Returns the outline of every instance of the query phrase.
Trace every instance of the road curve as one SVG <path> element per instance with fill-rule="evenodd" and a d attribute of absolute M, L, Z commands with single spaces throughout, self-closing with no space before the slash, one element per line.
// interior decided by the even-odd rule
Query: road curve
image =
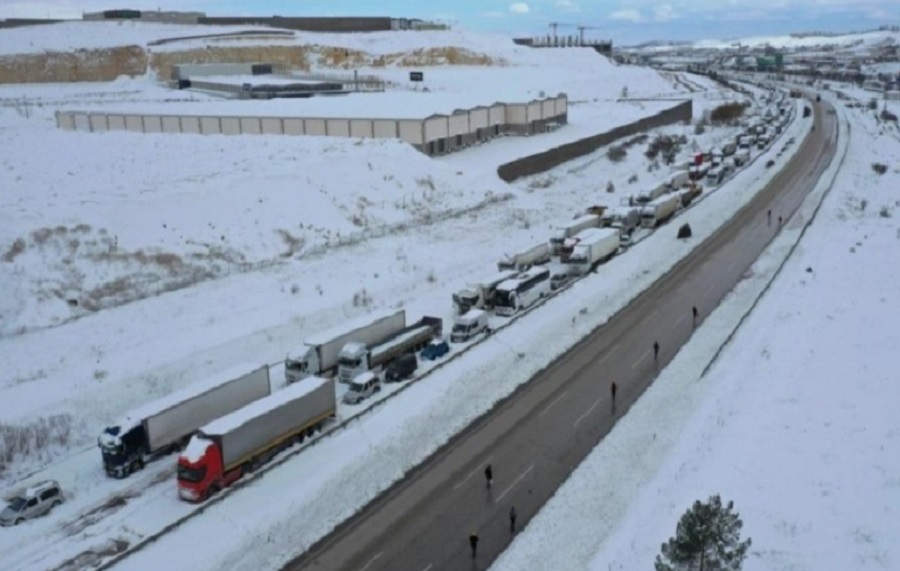
<path fill-rule="evenodd" d="M 511 542 L 509 510 L 515 505 L 518 530 L 524 526 L 652 382 L 660 368 L 670 361 L 703 319 L 734 286 L 779 230 L 779 217 L 786 222 L 834 158 L 837 146 L 837 118 L 825 102 L 812 104 L 816 128 L 782 170 L 748 205 L 675 267 L 605 324 L 483 417 L 463 431 L 420 466 L 299 557 L 285 566 L 285 570 L 422 571 L 485 569 Z M 473 530 L 479 537 L 477 558 L 472 560 L 468 537 Z M 493 469 L 493 484 L 488 488 L 483 471 L 489 463 Z M 615 406 L 611 398 L 611 383 L 615 381 L 618 388 Z M 673 225 L 661 229 L 676 238 Z M 653 342 L 659 342 L 658 360 L 654 355 Z M 696 325 L 692 313 L 692 307 L 699 309 Z"/>

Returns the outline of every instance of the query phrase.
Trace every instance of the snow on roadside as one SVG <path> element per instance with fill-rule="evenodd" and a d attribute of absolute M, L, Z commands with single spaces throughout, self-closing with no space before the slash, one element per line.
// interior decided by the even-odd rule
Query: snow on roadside
<path fill-rule="evenodd" d="M 897 143 L 879 134 L 871 118 L 854 120 L 847 159 L 813 224 L 790 254 L 820 199 L 811 196 L 723 305 L 713 313 L 626 417 L 582 464 L 494 566 L 493 570 L 536 568 L 634 569 L 651 567 L 660 544 L 673 534 L 679 517 L 693 501 L 717 493 L 734 502 L 744 521 L 744 535 L 754 539 L 745 569 L 894 568 L 900 559 L 894 532 L 900 524 L 900 493 L 895 481 L 900 465 L 887 451 L 896 445 L 900 426 L 891 407 L 900 397 L 895 380 L 896 360 L 888 349 L 900 344 L 900 305 L 889 303 L 900 285 L 896 243 L 900 233 L 894 217 L 900 210 L 894 191 L 898 180 L 896 171 L 879 178 L 872 170 L 871 161 L 895 162 L 899 151 Z M 720 343 L 773 277 L 785 256 L 791 256 L 767 293 L 705 376 L 699 376 Z M 871 335 L 873 322 L 880 324 L 877 336 Z"/>
<path fill-rule="evenodd" d="M 123 561 L 119 569 L 146 569 L 149 563 L 214 569 L 274 569 L 298 554 L 402 475 L 458 431 L 533 375 L 553 356 L 562 353 L 673 266 L 694 246 L 671 239 L 671 224 L 605 265 L 598 276 L 586 278 L 509 328 L 498 332 L 468 353 L 464 361 L 454 361 L 389 401 L 390 414 L 378 413 L 365 416 L 207 510 L 203 517 L 196 518 Z M 719 191 L 714 192 L 676 219 L 691 223 L 698 243 L 741 208 L 770 178 L 772 171 L 759 159 Z M 796 120 L 768 152 L 773 157 L 787 138 L 808 133 L 809 121 Z M 229 545 L 230 549 L 213 553 L 198 547 L 194 538 L 216 536 L 219 545 Z M 266 544 L 265 552 L 251 547 Z"/>

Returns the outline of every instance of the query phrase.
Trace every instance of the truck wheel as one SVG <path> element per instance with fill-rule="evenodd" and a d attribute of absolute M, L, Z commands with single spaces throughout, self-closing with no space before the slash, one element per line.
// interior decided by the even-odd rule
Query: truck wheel
<path fill-rule="evenodd" d="M 136 472 L 142 470 L 144 466 L 144 464 L 142 460 L 137 460 L 135 461 L 134 461 L 131 467 L 131 472 Z"/>
<path fill-rule="evenodd" d="M 23 521 L 23 519 L 22 518 L 18 518 L 14 521 L 14 525 L 18 525 L 22 523 Z"/>
<path fill-rule="evenodd" d="M 61 502 L 58 500 L 54 500 L 51 504 L 51 509 L 53 509 L 61 505 Z"/>

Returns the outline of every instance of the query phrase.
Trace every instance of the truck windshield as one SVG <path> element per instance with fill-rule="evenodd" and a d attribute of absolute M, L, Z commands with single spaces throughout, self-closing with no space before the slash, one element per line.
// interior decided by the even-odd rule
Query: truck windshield
<path fill-rule="evenodd" d="M 453 328 L 452 329 L 453 332 L 464 332 L 468 330 L 469 326 L 468 324 L 454 324 Z"/>
<path fill-rule="evenodd" d="M 512 306 L 512 292 L 504 290 L 496 290 L 494 295 L 495 299 L 495 304 L 499 306 Z"/>
<path fill-rule="evenodd" d="M 360 365 L 360 360 L 356 358 L 341 357 L 338 361 L 339 366 L 346 367 L 355 368 Z"/>
<path fill-rule="evenodd" d="M 194 483 L 199 483 L 204 479 L 206 471 L 206 467 L 194 468 L 190 468 L 180 465 L 178 467 L 178 480 Z"/>
<path fill-rule="evenodd" d="M 285 365 L 286 369 L 297 372 L 303 372 L 304 368 L 304 362 L 295 360 L 287 360 Z"/>

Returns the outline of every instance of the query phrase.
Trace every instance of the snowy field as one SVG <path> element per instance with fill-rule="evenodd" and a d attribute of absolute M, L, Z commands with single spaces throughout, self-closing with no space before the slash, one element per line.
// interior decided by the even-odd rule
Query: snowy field
<path fill-rule="evenodd" d="M 200 106 L 207 97 L 168 91 L 140 78 L 106 84 L 7 86 L 0 89 L 0 139 L 5 150 L 0 166 L 0 279 L 5 284 L 0 304 L 0 429 L 34 430 L 51 422 L 63 443 L 5 461 L 0 483 L 8 491 L 49 476 L 61 481 L 69 501 L 49 517 L 0 534 L 0 558 L 18 569 L 46 569 L 93 548 L 100 558 L 137 543 L 193 509 L 175 498 L 171 462 L 162 461 L 131 479 L 114 483 L 103 476 L 95 442 L 101 428 L 133 407 L 242 361 L 276 364 L 306 336 L 376 308 L 405 307 L 411 319 L 424 314 L 449 317 L 450 293 L 493 271 L 500 256 L 549 237 L 552 227 L 594 204 L 616 204 L 657 183 L 669 172 L 643 157 L 647 142 L 631 147 L 624 161 L 610 162 L 604 149 L 537 177 L 505 185 L 495 175 L 499 163 L 543 149 L 541 137 L 509 139 L 432 161 L 400 142 L 276 137 L 228 137 L 69 133 L 54 128 L 55 109 L 105 109 L 142 102 L 152 107 L 193 99 Z M 668 236 L 651 236 L 604 268 L 606 297 L 601 304 L 587 279 L 494 338 L 389 401 L 390 414 L 373 413 L 252 482 L 157 544 L 171 556 L 195 527 L 230 525 L 235 551 L 265 536 L 283 547 L 275 557 L 284 558 L 320 536 L 484 409 L 516 387 L 544 362 L 517 359 L 513 346 L 549 346 L 527 323 L 558 323 L 568 334 L 555 336 L 549 360 L 636 293 L 634 283 L 649 284 L 655 275 L 643 271 L 648 259 L 662 272 L 687 251 Z M 541 89 L 576 94 L 572 104 L 635 107 L 642 104 L 613 102 L 627 85 L 630 96 L 693 97 L 695 117 L 733 97 L 702 77 L 688 79 L 700 92 L 643 68 L 613 66 L 595 54 L 589 59 L 555 50 L 520 52 L 497 39 L 468 37 L 472 46 L 522 58 L 520 64 L 485 69 L 455 68 L 425 69 L 449 93 L 471 84 L 490 92 L 493 83 L 537 81 L 532 67 L 551 65 L 560 72 Z M 760 159 L 683 214 L 700 237 L 708 234 L 764 184 L 771 172 Z M 708 128 L 703 135 L 681 124 L 652 132 L 687 138 L 678 161 L 735 137 L 735 128 Z M 291 504 L 276 502 L 259 513 L 258 536 L 233 515 L 269 497 L 285 480 L 297 487 Z M 460 382 L 497 366 L 518 372 L 483 396 L 484 386 Z M 569 129 L 607 131 L 611 115 L 580 115 L 575 111 Z M 347 479 L 371 466 L 373 476 L 335 507 L 323 502 L 352 487 Z M 297 531 L 288 523 L 295 508 L 319 515 L 320 526 Z M 764 155 L 782 165 L 786 138 L 804 136 L 800 121 Z M 160 556 L 155 546 L 128 566 Z M 277 563 L 245 560 L 247 569 Z M 194 566 L 218 565 L 204 556 Z M 355 411 L 343 408 L 340 417 L 347 420 Z M 276 365 L 271 374 L 279 384 L 281 371 Z"/>
<path fill-rule="evenodd" d="M 833 102 L 852 127 L 846 158 L 829 192 L 826 179 L 727 300 L 708 319 L 604 442 L 590 455 L 492 568 L 496 571 L 527 569 L 591 569 L 598 571 L 651 568 L 662 543 L 674 534 L 678 519 L 693 502 L 716 494 L 733 501 L 744 522 L 743 536 L 754 539 L 744 570 L 893 569 L 900 567 L 900 499 L 898 447 L 900 424 L 895 411 L 900 398 L 893 349 L 900 344 L 900 304 L 896 303 L 900 285 L 900 197 L 897 193 L 900 143 L 885 133 L 870 114 Z M 747 318 L 704 376 L 703 372 L 725 337 L 749 311 Z M 889 165 L 884 176 L 874 173 L 872 163 Z M 820 211 L 814 210 L 826 190 Z"/>

